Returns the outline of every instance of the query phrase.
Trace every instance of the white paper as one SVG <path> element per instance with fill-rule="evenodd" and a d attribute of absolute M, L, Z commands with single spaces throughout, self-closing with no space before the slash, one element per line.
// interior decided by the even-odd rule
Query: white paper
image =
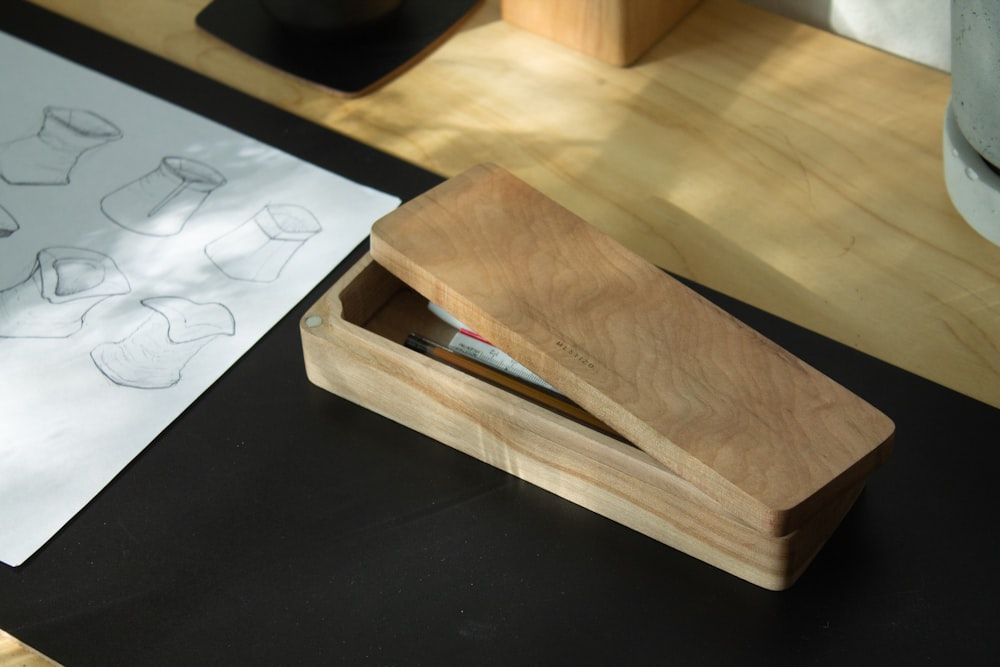
<path fill-rule="evenodd" d="M 90 501 L 108 482 L 367 236 L 372 222 L 400 204 L 396 198 L 349 181 L 145 93 L 0 33 L 0 298 L 0 561 L 20 565 Z"/>

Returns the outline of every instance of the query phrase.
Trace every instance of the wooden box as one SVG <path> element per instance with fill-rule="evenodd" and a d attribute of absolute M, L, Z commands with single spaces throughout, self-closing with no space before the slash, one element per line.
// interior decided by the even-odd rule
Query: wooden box
<path fill-rule="evenodd" d="M 883 414 L 498 167 L 480 165 L 395 210 L 373 226 L 371 253 L 349 270 L 303 318 L 301 328 L 307 373 L 313 383 L 757 585 L 779 591 L 796 581 L 856 499 L 869 475 L 890 453 L 894 425 Z M 446 341 L 455 330 L 427 310 L 428 299 L 441 306 L 533 370 L 620 435 L 610 435 L 402 345 L 412 331 Z"/>
<path fill-rule="evenodd" d="M 553 40 L 610 64 L 618 66 L 630 65 L 701 1 L 699 0 L 502 0 L 502 18 L 509 23 Z"/>

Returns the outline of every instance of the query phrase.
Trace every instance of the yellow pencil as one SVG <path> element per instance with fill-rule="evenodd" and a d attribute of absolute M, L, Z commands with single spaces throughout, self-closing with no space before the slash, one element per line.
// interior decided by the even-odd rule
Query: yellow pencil
<path fill-rule="evenodd" d="M 407 347 L 463 371 L 567 417 L 596 429 L 618 439 L 624 439 L 607 425 L 566 397 L 491 367 L 476 360 L 456 352 L 436 342 L 412 332 L 404 342 Z"/>

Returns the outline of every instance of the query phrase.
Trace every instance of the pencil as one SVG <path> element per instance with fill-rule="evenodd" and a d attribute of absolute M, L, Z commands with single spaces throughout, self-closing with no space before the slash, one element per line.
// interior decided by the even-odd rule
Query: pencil
<path fill-rule="evenodd" d="M 405 341 L 405 346 L 513 393 L 564 416 L 586 425 L 618 439 L 623 439 L 617 432 L 575 403 L 560 394 L 552 392 L 449 349 L 445 346 L 412 332 Z"/>

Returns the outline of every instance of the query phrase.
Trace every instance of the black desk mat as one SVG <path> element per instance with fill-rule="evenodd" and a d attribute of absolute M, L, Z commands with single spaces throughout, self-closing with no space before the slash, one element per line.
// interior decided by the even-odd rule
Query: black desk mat
<path fill-rule="evenodd" d="M 196 17 L 196 23 L 203 29 L 261 61 L 349 96 L 361 95 L 379 86 L 413 65 L 459 25 L 482 0 L 406 0 L 385 18 L 348 31 L 311 34 L 284 28 L 275 22 L 257 0 L 214 0 Z"/>
<path fill-rule="evenodd" d="M 48 544 L 20 568 L 0 567 L 0 627 L 66 665 L 289 664 L 877 664 L 988 664 L 1000 654 L 995 622 L 1000 615 L 1000 542 L 995 524 L 999 411 L 702 287 L 697 290 L 890 414 L 898 428 L 895 452 L 797 585 L 782 593 L 766 592 L 314 387 L 303 372 L 297 322 L 304 312 L 362 252 L 362 246 L 289 314 Z M 409 199 L 440 181 L 438 177 L 24 3 L 0 4 L 2 29 L 351 178 Z"/>

